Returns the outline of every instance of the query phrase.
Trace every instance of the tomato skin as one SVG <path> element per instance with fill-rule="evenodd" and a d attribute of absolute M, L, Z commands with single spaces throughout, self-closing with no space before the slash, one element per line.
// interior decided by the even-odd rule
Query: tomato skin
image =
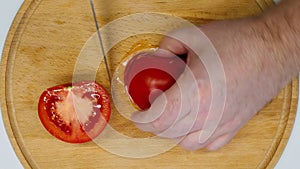
<path fill-rule="evenodd" d="M 39 100 L 38 109 L 38 114 L 41 122 L 47 131 L 54 136 L 59 139 L 65 142 L 74 143 L 82 143 L 87 142 L 96 137 L 100 134 L 105 127 L 109 120 L 111 112 L 111 107 L 109 98 L 108 94 L 102 86 L 95 82 L 86 81 L 73 84 L 70 83 L 56 86 L 46 89 L 41 95 Z M 81 113 L 86 119 L 83 123 L 79 120 L 80 115 L 75 111 L 77 106 L 75 100 L 84 100 L 83 104 L 89 103 L 90 109 L 92 110 L 89 114 L 85 114 Z M 60 110 L 67 110 L 67 113 L 58 112 Z M 68 97 L 70 93 L 72 93 L 72 97 Z M 97 95 L 97 98 L 91 98 Z M 96 108 L 100 106 L 101 104 L 100 108 Z"/>
<path fill-rule="evenodd" d="M 140 109 L 145 110 L 149 108 L 154 100 L 164 91 L 170 88 L 176 81 L 176 80 L 184 70 L 186 65 L 185 60 L 176 56 L 169 57 L 159 56 L 152 53 L 143 52 L 134 56 L 128 63 L 125 69 L 124 78 L 125 86 L 130 98 Z"/>

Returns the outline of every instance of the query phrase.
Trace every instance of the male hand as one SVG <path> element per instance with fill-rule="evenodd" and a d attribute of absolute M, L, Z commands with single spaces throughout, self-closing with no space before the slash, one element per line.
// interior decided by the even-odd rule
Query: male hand
<path fill-rule="evenodd" d="M 204 33 L 210 41 L 202 36 L 198 36 L 195 32 L 195 28 L 184 28 L 170 33 L 170 37 L 166 37 L 160 44 L 160 50 L 166 50 L 177 55 L 188 54 L 187 68 L 177 81 L 177 83 L 157 98 L 152 104 L 149 110 L 134 113 L 132 118 L 138 128 L 142 130 L 151 132 L 159 136 L 169 138 L 179 142 L 179 145 L 188 150 L 195 150 L 206 147 L 209 150 L 216 150 L 227 144 L 248 121 L 269 101 L 274 97 L 277 93 L 288 81 L 279 74 L 276 74 L 278 66 L 277 62 L 271 57 L 269 57 L 266 43 L 266 39 L 262 38 L 264 31 L 258 19 L 254 18 L 215 22 L 203 26 L 196 31 Z M 210 58 L 217 57 L 218 61 Z M 216 49 L 215 53 L 210 49 Z M 216 69 L 223 70 L 215 72 Z"/>

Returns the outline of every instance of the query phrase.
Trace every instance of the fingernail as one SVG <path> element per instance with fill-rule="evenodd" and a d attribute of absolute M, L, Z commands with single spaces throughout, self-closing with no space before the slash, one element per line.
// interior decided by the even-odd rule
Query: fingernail
<path fill-rule="evenodd" d="M 159 56 L 162 57 L 172 57 L 176 56 L 176 55 L 168 50 L 159 48 L 154 52 L 154 54 Z"/>

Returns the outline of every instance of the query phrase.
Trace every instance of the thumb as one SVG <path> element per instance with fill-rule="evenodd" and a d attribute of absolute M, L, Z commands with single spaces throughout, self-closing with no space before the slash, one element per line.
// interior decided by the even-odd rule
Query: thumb
<path fill-rule="evenodd" d="M 161 42 L 159 48 L 162 49 L 167 50 L 176 55 L 182 55 L 188 53 L 188 50 L 183 43 L 178 40 L 168 36 L 166 36 Z M 175 32 L 174 34 L 176 34 Z"/>
<path fill-rule="evenodd" d="M 151 106 L 148 110 L 134 113 L 131 118 L 135 123 L 138 128 L 144 131 L 152 132 L 161 136 L 165 134 L 169 136 L 169 133 L 160 133 L 166 130 L 182 119 L 189 114 L 194 114 L 199 112 L 197 111 L 193 111 L 194 113 L 190 112 L 193 107 L 199 108 L 195 105 L 199 105 L 199 95 L 197 91 L 197 84 L 193 76 L 191 71 L 186 70 L 183 75 L 179 77 L 176 83 L 170 88 L 157 97 L 151 105 Z M 180 132 L 181 130 L 180 125 L 179 128 L 173 129 L 171 130 Z M 172 135 L 179 135 L 175 131 Z"/>
<path fill-rule="evenodd" d="M 149 109 L 141 111 L 134 112 L 132 116 L 131 117 L 132 121 L 136 123 L 147 124 L 148 122 L 148 124 L 153 122 L 159 118 L 165 110 L 167 101 L 167 97 L 171 97 L 170 96 L 166 96 L 166 92 L 163 92 L 154 100 Z M 160 92 L 162 92 L 161 90 Z M 151 97 L 151 94 L 150 95 Z"/>
<path fill-rule="evenodd" d="M 152 132 L 157 134 L 166 129 L 171 125 L 174 123 L 181 111 L 181 97 L 178 89 L 179 88 L 174 85 L 168 90 L 163 93 L 156 98 L 149 109 L 144 111 L 134 113 L 131 118 L 135 123 L 138 128 L 144 131 L 147 131 Z"/>

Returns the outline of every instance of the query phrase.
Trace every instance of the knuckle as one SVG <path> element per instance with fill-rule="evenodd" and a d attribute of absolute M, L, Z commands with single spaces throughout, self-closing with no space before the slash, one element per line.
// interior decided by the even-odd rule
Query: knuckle
<path fill-rule="evenodd" d="M 194 144 L 191 142 L 181 142 L 179 145 L 183 148 L 187 150 L 193 151 L 197 150 L 201 148 L 199 145 Z"/>
<path fill-rule="evenodd" d="M 159 118 L 154 121 L 152 123 L 153 128 L 155 128 L 157 130 L 163 130 L 164 126 L 164 125 L 161 119 Z"/>
<path fill-rule="evenodd" d="M 204 144 L 200 144 L 198 141 L 198 139 L 193 139 L 194 137 L 193 138 L 189 137 L 189 134 L 188 136 L 184 138 L 184 140 L 179 143 L 180 146 L 185 149 L 188 150 L 192 151 L 200 149 L 204 147 Z"/>

